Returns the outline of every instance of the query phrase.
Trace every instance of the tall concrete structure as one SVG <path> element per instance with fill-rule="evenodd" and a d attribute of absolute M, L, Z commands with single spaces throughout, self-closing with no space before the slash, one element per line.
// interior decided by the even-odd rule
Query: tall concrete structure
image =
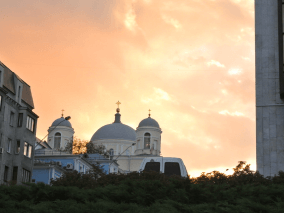
<path fill-rule="evenodd" d="M 33 112 L 34 106 L 30 86 L 1 62 L 0 63 L 0 184 L 8 184 L 9 182 L 13 182 L 19 184 L 26 182 L 30 182 L 32 174 L 34 155 L 34 147 L 36 139 L 36 129 L 38 116 Z"/>
<path fill-rule="evenodd" d="M 284 89 L 283 66 L 283 47 L 282 4 L 282 0 L 255 0 L 255 29 L 256 75 L 256 142 L 257 170 L 265 176 L 273 176 L 281 170 L 284 171 Z"/>

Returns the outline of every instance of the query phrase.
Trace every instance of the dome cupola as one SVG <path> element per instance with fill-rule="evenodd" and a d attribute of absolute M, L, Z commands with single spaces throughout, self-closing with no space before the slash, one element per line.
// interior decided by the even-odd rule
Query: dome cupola
<path fill-rule="evenodd" d="M 121 123 L 121 117 L 120 110 L 121 109 L 117 108 L 115 116 L 115 121 L 111 124 L 106 125 L 98 129 L 93 135 L 91 139 L 91 141 L 102 140 L 111 139 L 122 140 L 126 140 L 135 141 L 136 139 L 136 134 L 135 130 L 131 127 L 127 125 Z M 116 104 L 120 104 L 119 102 Z"/>
<path fill-rule="evenodd" d="M 52 123 L 51 127 L 59 126 L 63 126 L 72 128 L 72 127 L 71 123 L 62 116 L 62 117 L 57 119 Z"/>

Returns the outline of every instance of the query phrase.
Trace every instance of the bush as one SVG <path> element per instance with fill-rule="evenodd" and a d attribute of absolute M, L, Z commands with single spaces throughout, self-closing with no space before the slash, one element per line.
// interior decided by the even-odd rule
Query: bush
<path fill-rule="evenodd" d="M 258 173 L 253 172 L 249 170 L 249 165 L 241 164 L 236 167 L 234 174 L 227 176 L 219 172 L 203 173 L 200 177 L 194 178 L 183 178 L 175 176 L 167 176 L 163 174 L 152 172 L 132 173 L 125 175 L 118 175 L 114 174 L 106 175 L 102 174 L 99 178 L 97 172 L 91 173 L 84 175 L 74 172 L 66 173 L 61 179 L 53 180 L 53 186 L 42 184 L 29 184 L 29 187 L 21 186 L 0 186 L 0 212 L 38 212 L 42 213 L 49 212 L 54 212 L 58 213 L 63 212 L 151 212 L 189 212 L 193 213 L 198 212 L 263 212 L 275 213 L 284 211 L 284 173 L 280 172 L 277 176 L 269 178 L 265 178 Z"/>

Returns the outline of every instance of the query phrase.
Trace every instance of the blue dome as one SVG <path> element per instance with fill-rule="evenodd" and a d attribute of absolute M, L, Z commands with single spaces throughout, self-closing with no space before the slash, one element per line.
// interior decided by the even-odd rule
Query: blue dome
<path fill-rule="evenodd" d="M 160 128 L 160 127 L 157 121 L 153 119 L 150 117 L 149 117 L 145 119 L 140 122 L 138 127 L 145 127 L 147 126 Z"/>
<path fill-rule="evenodd" d="M 128 140 L 135 141 L 136 139 L 136 133 L 134 129 L 129 126 L 126 125 L 121 123 L 113 123 L 104 126 L 97 130 L 92 137 L 91 140 L 92 141 L 103 139 L 111 139 Z"/>
<path fill-rule="evenodd" d="M 58 126 L 56 125 L 60 126 L 64 126 L 72 128 L 72 127 L 71 123 L 67 120 L 64 119 L 64 117 L 60 117 L 62 118 L 57 119 L 53 122 L 51 126 L 53 127 L 54 126 Z"/>

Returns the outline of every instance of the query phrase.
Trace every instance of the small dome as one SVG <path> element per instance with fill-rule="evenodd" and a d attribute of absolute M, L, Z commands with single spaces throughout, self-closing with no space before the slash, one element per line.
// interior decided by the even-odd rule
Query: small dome
<path fill-rule="evenodd" d="M 67 120 L 66 121 L 64 117 L 62 117 L 57 119 L 52 123 L 51 127 L 52 126 L 53 127 L 54 126 L 58 126 L 56 125 L 60 126 L 64 126 L 72 128 L 72 127 L 71 123 Z"/>
<path fill-rule="evenodd" d="M 136 133 L 134 129 L 129 126 L 126 125 L 121 123 L 113 123 L 104 126 L 97 130 L 92 137 L 91 140 L 92 141 L 103 139 L 109 139 L 128 140 L 135 141 L 136 139 Z"/>
<path fill-rule="evenodd" d="M 150 117 L 149 117 L 145 119 L 140 122 L 138 127 L 144 127 L 148 126 L 160 128 L 159 124 L 158 123 L 155 119 L 153 119 Z"/>

